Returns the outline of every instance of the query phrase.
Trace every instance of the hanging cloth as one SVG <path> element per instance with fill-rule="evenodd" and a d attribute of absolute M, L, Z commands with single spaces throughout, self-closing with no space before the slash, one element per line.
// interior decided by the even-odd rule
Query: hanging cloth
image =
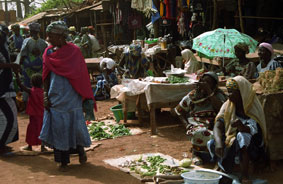
<path fill-rule="evenodd" d="M 122 11 L 121 11 L 119 2 L 117 2 L 116 11 L 115 9 L 116 17 L 116 24 L 120 24 L 122 21 Z"/>
<path fill-rule="evenodd" d="M 163 17 L 164 15 L 164 7 L 163 0 L 160 0 L 160 16 Z"/>
<path fill-rule="evenodd" d="M 187 5 L 189 8 L 190 2 L 190 0 L 187 0 Z"/>
<path fill-rule="evenodd" d="M 178 29 L 179 35 L 180 33 L 183 37 L 186 31 L 184 17 L 184 13 L 182 12 L 181 11 L 180 16 L 178 20 L 177 27 L 178 25 Z"/>
<path fill-rule="evenodd" d="M 156 13 L 153 13 L 151 18 L 151 22 L 153 23 L 159 19 L 161 17 L 156 7 L 153 2 L 153 0 L 152 1 L 152 8 L 156 10 Z"/>
<path fill-rule="evenodd" d="M 184 8 L 188 7 L 187 0 L 182 0 L 182 5 Z"/>
<path fill-rule="evenodd" d="M 177 14 L 177 1 L 175 0 L 170 0 L 170 10 L 171 14 L 170 12 L 171 18 L 176 18 Z"/>
<path fill-rule="evenodd" d="M 170 11 L 170 4 L 169 0 L 164 0 L 164 3 L 166 7 L 166 16 L 165 14 L 166 19 L 170 19 L 171 16 Z"/>

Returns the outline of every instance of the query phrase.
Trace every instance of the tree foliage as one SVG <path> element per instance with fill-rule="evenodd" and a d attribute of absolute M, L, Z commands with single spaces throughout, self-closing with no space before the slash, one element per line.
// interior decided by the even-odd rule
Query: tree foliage
<path fill-rule="evenodd" d="M 43 3 L 42 3 L 40 8 L 38 8 L 32 12 L 30 16 L 33 15 L 52 9 L 57 8 L 57 9 L 64 8 L 68 8 L 66 9 L 72 8 L 72 4 L 80 3 L 84 1 L 82 0 L 47 0 Z"/>

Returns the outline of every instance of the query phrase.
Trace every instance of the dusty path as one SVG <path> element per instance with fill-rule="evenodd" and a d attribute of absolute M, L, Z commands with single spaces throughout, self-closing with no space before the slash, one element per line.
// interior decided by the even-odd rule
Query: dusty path
<path fill-rule="evenodd" d="M 159 128 L 161 126 L 158 137 L 153 137 L 150 135 L 149 128 L 144 128 L 145 133 L 140 135 L 123 137 L 115 139 L 100 141 L 101 145 L 92 151 L 87 152 L 88 159 L 88 163 L 84 165 L 80 165 L 78 161 L 78 156 L 72 156 L 69 172 L 62 172 L 58 171 L 56 163 L 53 160 L 53 155 L 51 154 L 32 156 L 26 156 L 0 155 L 0 184 L 26 184 L 41 183 L 45 184 L 54 183 L 62 184 L 69 183 L 74 184 L 89 183 L 118 184 L 136 184 L 140 183 L 137 179 L 112 167 L 105 164 L 103 160 L 127 155 L 152 152 L 158 152 L 170 155 L 177 159 L 181 159 L 183 152 L 187 152 L 190 148 L 190 144 L 184 133 L 183 127 L 177 124 L 173 118 L 163 118 L 167 116 L 163 116 L 158 119 Z M 18 115 L 19 124 L 20 140 L 15 143 L 9 145 L 12 150 L 19 150 L 19 147 L 25 145 L 25 137 L 26 127 L 28 123 L 28 117 L 25 115 Z M 269 179 L 269 183 L 273 184 L 282 183 L 283 177 L 282 163 L 280 163 L 277 171 L 273 173 L 269 173 L 261 174 L 261 178 L 265 178 Z M 109 108 L 118 103 L 116 101 L 110 100 L 111 101 L 98 102 L 99 112 L 95 113 L 97 117 L 102 117 L 107 116 L 110 112 Z"/>

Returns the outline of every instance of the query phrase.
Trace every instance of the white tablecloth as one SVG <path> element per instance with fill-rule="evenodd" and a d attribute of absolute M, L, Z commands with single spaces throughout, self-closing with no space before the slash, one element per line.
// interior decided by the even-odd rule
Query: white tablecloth
<path fill-rule="evenodd" d="M 129 96 L 133 96 L 145 93 L 147 104 L 149 105 L 153 103 L 158 103 L 175 102 L 180 100 L 192 90 L 194 85 L 193 84 L 194 80 L 190 80 L 190 82 L 186 83 L 174 84 L 162 83 L 148 82 L 140 81 L 137 79 L 135 79 L 123 85 L 117 85 L 112 87 L 111 90 L 111 98 L 115 98 L 121 101 L 121 97 L 125 94 Z"/>

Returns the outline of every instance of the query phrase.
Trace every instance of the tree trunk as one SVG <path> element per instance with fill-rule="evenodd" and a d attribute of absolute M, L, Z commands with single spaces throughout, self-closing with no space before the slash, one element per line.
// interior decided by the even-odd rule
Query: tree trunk
<path fill-rule="evenodd" d="M 20 0 L 18 0 L 16 1 L 17 13 L 17 17 L 19 18 L 23 18 L 22 9 Z"/>
<path fill-rule="evenodd" d="M 8 9 L 8 4 L 7 0 L 5 0 L 5 23 L 8 27 L 9 23 L 9 15 L 8 12 L 9 14 Z"/>
<path fill-rule="evenodd" d="M 25 10 L 25 17 L 27 17 L 27 16 L 30 12 L 30 6 L 29 8 L 30 4 L 30 0 L 23 0 L 23 2 Z"/>

